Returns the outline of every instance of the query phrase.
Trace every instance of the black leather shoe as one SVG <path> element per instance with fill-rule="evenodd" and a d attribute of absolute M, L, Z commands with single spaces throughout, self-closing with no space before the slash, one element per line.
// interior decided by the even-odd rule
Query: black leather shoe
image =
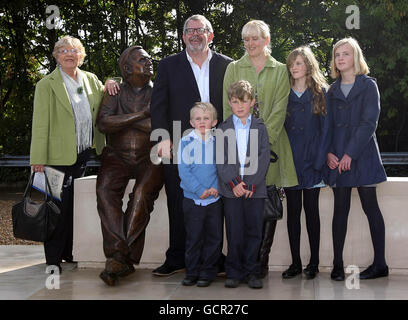
<path fill-rule="evenodd" d="M 62 260 L 68 263 L 77 263 L 77 261 L 75 261 L 74 262 L 73 257 L 63 257 Z"/>
<path fill-rule="evenodd" d="M 168 264 L 163 264 L 163 265 L 157 268 L 152 271 L 152 274 L 158 276 L 169 276 L 176 273 L 181 272 L 182 272 L 186 269 L 183 267 L 175 267 L 167 265 Z"/>
<path fill-rule="evenodd" d="M 191 286 L 196 284 L 197 282 L 197 277 L 186 277 L 184 280 L 183 278 L 182 285 L 187 286 Z"/>
<path fill-rule="evenodd" d="M 197 282 L 197 287 L 208 287 L 210 285 L 212 281 L 208 279 L 202 279 L 204 278 L 200 279 Z"/>
<path fill-rule="evenodd" d="M 247 279 L 247 283 L 249 288 L 255 289 L 259 289 L 263 287 L 263 285 L 262 280 L 257 277 L 254 275 L 249 275 Z"/>
<path fill-rule="evenodd" d="M 296 265 L 292 264 L 287 270 L 282 273 L 282 278 L 287 279 L 293 278 L 294 277 L 302 273 L 302 266 L 300 265 Z"/>
<path fill-rule="evenodd" d="M 316 265 L 309 264 L 303 271 L 303 272 L 306 276 L 307 279 L 314 279 L 319 271 L 318 266 Z"/>
<path fill-rule="evenodd" d="M 369 279 L 375 279 L 381 277 L 385 277 L 389 275 L 389 273 L 388 266 L 383 267 L 379 267 L 372 265 L 367 268 L 367 269 L 360 273 L 359 278 L 364 280 Z"/>
<path fill-rule="evenodd" d="M 342 266 L 334 266 L 334 267 L 331 273 L 331 279 L 335 281 L 344 281 L 345 279 L 344 267 Z"/>
<path fill-rule="evenodd" d="M 226 279 L 226 280 L 224 284 L 225 287 L 228 288 L 237 288 L 239 285 L 241 281 L 238 279 Z"/>

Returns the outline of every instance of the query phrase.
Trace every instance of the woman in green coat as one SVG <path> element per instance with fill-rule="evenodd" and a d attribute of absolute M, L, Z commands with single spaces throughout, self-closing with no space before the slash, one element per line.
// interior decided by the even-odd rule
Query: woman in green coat
<path fill-rule="evenodd" d="M 271 56 L 269 47 L 270 41 L 270 33 L 268 25 L 264 22 L 259 20 L 252 20 L 245 25 L 242 30 L 242 37 L 246 51 L 245 55 L 240 59 L 229 64 L 224 77 L 224 95 L 223 112 L 224 119 L 228 118 L 232 112 L 228 104 L 227 88 L 233 83 L 239 80 L 248 80 L 255 89 L 257 102 L 254 108 L 254 115 L 262 118 L 267 128 L 271 148 L 280 158 L 275 163 L 271 163 L 268 170 L 266 180 L 267 185 L 275 185 L 279 187 L 287 187 L 296 186 L 298 182 L 290 145 L 284 126 L 290 86 L 287 69 L 285 65 L 277 61 Z M 276 226 L 276 221 L 266 222 L 265 220 L 264 225 L 262 246 L 260 250 L 261 276 L 266 276 L 268 269 L 269 252 L 272 244 Z"/>
<path fill-rule="evenodd" d="M 77 67 L 82 65 L 85 55 L 84 48 L 79 40 L 66 35 L 55 44 L 53 53 L 58 65 L 56 69 L 37 83 L 35 92 L 30 155 L 30 164 L 34 172 L 43 172 L 46 166 L 50 166 L 64 173 L 64 185 L 62 191 L 62 202 L 57 202 L 61 211 L 60 219 L 51 238 L 44 243 L 46 264 L 54 266 L 50 269 L 62 271 L 60 264 L 64 259 L 67 263 L 73 261 L 72 251 L 73 235 L 73 179 L 83 176 L 92 147 L 100 154 L 104 146 L 105 140 L 104 135 L 99 132 L 95 125 L 96 117 L 104 90 L 103 85 L 94 74 L 82 71 Z"/>

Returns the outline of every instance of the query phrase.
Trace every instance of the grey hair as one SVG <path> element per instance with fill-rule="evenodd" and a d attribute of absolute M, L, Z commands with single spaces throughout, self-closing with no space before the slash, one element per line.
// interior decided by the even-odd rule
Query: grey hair
<path fill-rule="evenodd" d="M 187 26 L 188 24 L 191 20 L 198 21 L 202 22 L 207 29 L 208 29 L 210 33 L 213 33 L 213 29 L 211 24 L 207 18 L 206 19 L 203 15 L 195 14 L 197 15 L 190 16 L 185 22 L 183 28 L 183 34 L 187 33 L 186 32 Z"/>
<path fill-rule="evenodd" d="M 57 61 L 58 63 L 57 57 L 59 53 L 59 49 L 66 46 L 71 46 L 79 50 L 79 61 L 77 65 L 82 66 L 84 59 L 86 56 L 85 50 L 80 40 L 74 37 L 66 35 L 60 39 L 55 43 L 54 49 L 52 54 Z"/>

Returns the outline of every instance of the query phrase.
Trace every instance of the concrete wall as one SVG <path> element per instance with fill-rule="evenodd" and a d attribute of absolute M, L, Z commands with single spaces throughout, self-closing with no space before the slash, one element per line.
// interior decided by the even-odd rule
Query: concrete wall
<path fill-rule="evenodd" d="M 386 256 L 387 262 L 393 273 L 408 273 L 408 178 L 388 178 L 388 181 L 378 185 L 377 190 L 378 201 L 384 217 L 386 228 Z M 105 259 L 102 247 L 102 238 L 100 222 L 96 207 L 96 196 L 95 191 L 96 175 L 75 180 L 74 231 L 74 259 L 79 262 L 79 267 L 101 267 Z M 368 223 L 360 203 L 357 190 L 353 188 L 350 214 L 348 222 L 348 230 L 344 252 L 344 265 L 356 265 L 362 268 L 371 264 L 373 257 L 373 251 Z M 140 266 L 150 268 L 157 266 L 164 262 L 165 252 L 168 246 L 168 224 L 166 196 L 163 188 L 157 201 L 147 229 L 145 247 Z M 320 201 L 321 234 L 320 251 L 320 261 L 321 271 L 331 268 L 333 257 L 332 249 L 331 226 L 333 211 L 333 194 L 331 189 L 327 187 L 321 190 Z M 270 256 L 270 270 L 284 270 L 291 262 L 290 251 L 286 225 L 286 206 L 284 212 L 284 218 L 278 222 L 275 237 Z M 301 253 L 303 265 L 307 264 L 309 260 L 309 248 L 305 222 L 304 213 L 302 213 Z M 133 182 L 129 182 L 123 203 L 125 207 L 128 199 L 128 194 L 132 189 Z M 223 251 L 226 253 L 226 243 Z"/>

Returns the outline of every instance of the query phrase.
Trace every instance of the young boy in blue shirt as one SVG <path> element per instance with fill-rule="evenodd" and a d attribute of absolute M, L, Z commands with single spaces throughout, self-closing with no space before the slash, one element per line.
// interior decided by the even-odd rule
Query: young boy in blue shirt
<path fill-rule="evenodd" d="M 189 134 L 181 139 L 178 151 L 178 168 L 181 181 L 180 185 L 184 192 L 183 207 L 186 235 L 186 248 L 185 253 L 186 277 L 181 283 L 187 287 L 196 284 L 200 287 L 205 287 L 210 285 L 217 275 L 217 265 L 222 252 L 223 222 L 222 204 L 218 192 L 218 185 L 215 158 L 215 139 L 211 132 L 211 128 L 217 124 L 217 111 L 210 103 L 197 102 L 190 111 L 190 122 L 194 130 Z"/>
<path fill-rule="evenodd" d="M 219 192 L 222 196 L 225 218 L 228 249 L 225 265 L 226 276 L 225 287 L 232 288 L 238 287 L 241 282 L 247 282 L 250 288 L 262 288 L 262 281 L 259 277 L 260 267 L 258 256 L 262 240 L 262 230 L 264 215 L 264 201 L 267 196 L 266 187 L 266 175 L 270 160 L 270 148 L 267 130 L 262 120 L 250 114 L 251 108 L 255 103 L 254 91 L 249 81 L 241 80 L 231 85 L 228 90 L 228 101 L 233 114 L 221 124 L 216 135 L 217 143 L 217 153 L 221 143 L 224 147 L 224 161 L 219 161 L 217 156 L 217 167 L 219 182 Z M 235 162 L 227 158 L 235 155 Z M 223 133 L 222 137 L 218 136 L 219 132 Z"/>

